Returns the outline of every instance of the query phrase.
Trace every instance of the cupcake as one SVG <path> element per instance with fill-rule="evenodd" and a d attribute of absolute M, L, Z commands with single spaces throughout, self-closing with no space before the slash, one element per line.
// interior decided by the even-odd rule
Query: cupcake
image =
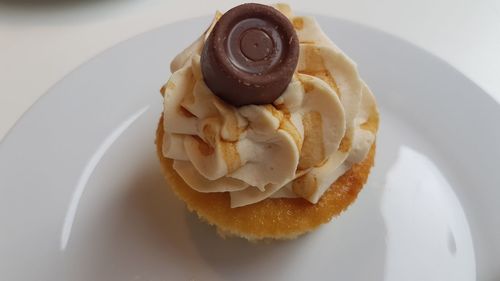
<path fill-rule="evenodd" d="M 217 12 L 209 28 L 190 46 L 175 57 L 171 64 L 171 77 L 161 89 L 164 100 L 164 110 L 159 122 L 156 135 L 157 153 L 168 185 L 181 200 L 204 221 L 216 226 L 221 236 L 238 236 L 251 240 L 268 239 L 290 239 L 312 230 L 329 221 L 347 208 L 356 198 L 366 181 L 374 161 L 375 141 L 379 120 L 375 99 L 370 90 L 360 77 L 354 62 L 327 37 L 313 18 L 295 16 L 287 5 L 279 4 L 273 7 L 259 4 L 242 4 L 222 14 Z"/>

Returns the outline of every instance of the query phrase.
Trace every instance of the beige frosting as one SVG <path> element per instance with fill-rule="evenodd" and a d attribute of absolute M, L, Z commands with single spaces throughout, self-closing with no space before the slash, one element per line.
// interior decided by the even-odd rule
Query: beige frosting
<path fill-rule="evenodd" d="M 226 103 L 213 94 L 204 82 L 200 67 L 200 55 L 204 41 L 221 14 L 217 13 L 209 29 L 196 41 L 173 60 L 171 65 L 172 76 L 162 90 L 164 98 L 164 124 L 163 155 L 174 160 L 173 167 L 190 187 L 200 192 L 230 192 L 232 208 L 255 203 L 270 197 L 301 197 L 315 204 L 329 186 L 355 163 L 362 161 L 366 156 L 375 138 L 375 128 L 370 127 L 369 119 L 377 114 L 373 95 L 359 76 L 354 63 L 332 42 L 326 37 L 315 20 L 308 17 L 295 17 L 287 5 L 277 5 L 276 7 L 290 19 L 296 30 L 300 44 L 299 63 L 295 74 L 286 90 L 272 105 L 250 105 L 237 108 Z"/>

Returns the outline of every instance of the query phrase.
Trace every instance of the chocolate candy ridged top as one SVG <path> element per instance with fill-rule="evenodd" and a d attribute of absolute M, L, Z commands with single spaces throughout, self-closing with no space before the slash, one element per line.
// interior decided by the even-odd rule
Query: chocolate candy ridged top
<path fill-rule="evenodd" d="M 238 6 L 225 13 L 216 24 L 206 41 L 201 56 L 201 68 L 205 82 L 212 92 L 225 101 L 235 106 L 241 106 L 251 104 L 269 104 L 279 97 L 289 84 L 298 62 L 299 48 L 298 38 L 290 21 L 277 10 L 269 6 L 258 4 L 251 3 Z"/>

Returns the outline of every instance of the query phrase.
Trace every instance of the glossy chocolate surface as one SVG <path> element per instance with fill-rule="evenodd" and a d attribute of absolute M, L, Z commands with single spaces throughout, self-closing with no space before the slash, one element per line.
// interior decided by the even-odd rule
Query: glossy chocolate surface
<path fill-rule="evenodd" d="M 279 97 L 288 85 L 293 75 L 298 61 L 299 47 L 297 36 L 290 21 L 277 10 L 269 6 L 251 3 L 238 6 L 230 10 L 220 18 L 205 43 L 201 58 L 202 73 L 207 86 L 219 97 L 232 105 L 239 106 L 251 104 L 269 104 Z"/>

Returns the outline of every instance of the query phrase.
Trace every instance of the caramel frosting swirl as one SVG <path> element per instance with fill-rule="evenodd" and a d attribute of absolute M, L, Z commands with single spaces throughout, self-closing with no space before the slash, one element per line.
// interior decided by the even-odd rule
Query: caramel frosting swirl
<path fill-rule="evenodd" d="M 211 25 L 203 35 L 171 62 L 172 76 L 162 89 L 164 100 L 164 123 L 163 155 L 174 160 L 173 168 L 190 187 L 200 192 L 229 192 L 231 199 L 231 208 L 255 203 L 270 197 L 301 197 L 313 203 L 317 202 L 332 183 L 354 164 L 364 159 L 375 139 L 378 114 L 374 98 L 369 89 L 359 76 L 355 64 L 323 33 L 314 18 L 294 16 L 287 5 L 279 4 L 274 6 L 288 17 L 293 24 L 300 42 L 299 62 L 295 73 L 285 92 L 272 104 L 235 107 L 226 103 L 213 94 L 203 80 L 200 65 L 200 54 L 205 40 L 221 14 L 217 13 Z"/>

